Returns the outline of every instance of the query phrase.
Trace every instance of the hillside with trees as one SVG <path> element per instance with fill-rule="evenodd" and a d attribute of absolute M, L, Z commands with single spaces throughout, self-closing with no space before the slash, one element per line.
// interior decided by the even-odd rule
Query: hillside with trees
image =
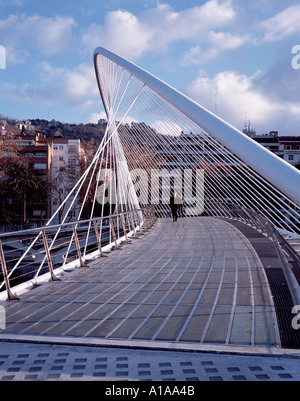
<path fill-rule="evenodd" d="M 9 134 L 18 135 L 22 132 L 29 134 L 34 134 L 38 132 L 49 137 L 62 137 L 64 138 L 90 140 L 92 137 L 98 141 L 101 141 L 105 132 L 107 121 L 102 119 L 96 124 L 89 123 L 85 124 L 73 124 L 65 123 L 54 120 L 49 121 L 42 119 L 31 119 L 24 121 L 22 121 L 6 117 L 0 114 L 0 130 L 5 126 L 5 131 Z"/>

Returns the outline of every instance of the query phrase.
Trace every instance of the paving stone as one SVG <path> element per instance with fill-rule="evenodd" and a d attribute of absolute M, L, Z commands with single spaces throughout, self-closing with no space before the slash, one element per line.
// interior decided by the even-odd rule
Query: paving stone
<path fill-rule="evenodd" d="M 0 342 L 0 352 L 3 347 L 9 352 L 4 360 L 4 364 L 0 368 L 0 381 L 29 380 L 63 380 L 67 378 L 77 380 L 105 380 L 109 378 L 132 380 L 150 380 L 219 381 L 261 381 L 265 380 L 288 381 L 300 381 L 299 365 L 300 361 L 300 356 L 292 358 L 269 356 L 254 356 L 239 354 L 223 354 L 211 352 L 208 359 L 208 353 L 196 352 L 192 353 L 157 350 L 127 349 L 57 345 L 18 343 L 6 343 Z M 45 362 L 40 366 L 36 366 L 37 357 L 43 353 Z M 29 351 L 28 357 L 22 361 L 19 356 L 21 351 L 25 349 Z M 55 361 L 62 360 L 62 354 L 69 355 L 58 365 Z M 21 368 L 13 363 L 23 361 Z M 62 352 L 63 348 L 69 352 Z"/>

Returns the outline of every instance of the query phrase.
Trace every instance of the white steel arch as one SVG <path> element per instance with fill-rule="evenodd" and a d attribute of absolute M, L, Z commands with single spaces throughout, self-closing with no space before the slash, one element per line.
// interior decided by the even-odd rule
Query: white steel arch
<path fill-rule="evenodd" d="M 97 47 L 94 52 L 94 61 L 96 68 L 97 81 L 106 111 L 109 117 L 109 110 L 107 102 L 103 93 L 100 76 L 101 72 L 97 67 L 97 57 L 101 55 L 112 61 L 138 79 L 179 110 L 213 137 L 224 145 L 254 170 L 280 190 L 297 204 L 300 204 L 300 172 L 288 163 L 275 155 L 231 125 L 186 96 L 159 79 L 129 61 L 102 47 Z"/>

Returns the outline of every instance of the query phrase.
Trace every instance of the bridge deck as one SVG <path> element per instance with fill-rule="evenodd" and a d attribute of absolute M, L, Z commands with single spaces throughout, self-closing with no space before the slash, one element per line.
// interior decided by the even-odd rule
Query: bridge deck
<path fill-rule="evenodd" d="M 277 323 L 269 287 L 262 264 L 250 242 L 236 227 L 222 220 L 207 217 L 178 219 L 175 223 L 168 219 L 159 220 L 154 229 L 131 244 L 109 254 L 108 258 L 103 258 L 90 262 L 88 266 L 64 276 L 60 282 L 51 282 L 22 295 L 20 302 L 6 302 L 6 329 L 1 332 L 2 339 L 9 335 L 54 337 L 76 339 L 88 338 L 116 342 L 126 340 L 137 344 L 143 340 L 152 344 L 159 341 L 192 344 L 215 344 L 245 346 L 280 346 Z"/>

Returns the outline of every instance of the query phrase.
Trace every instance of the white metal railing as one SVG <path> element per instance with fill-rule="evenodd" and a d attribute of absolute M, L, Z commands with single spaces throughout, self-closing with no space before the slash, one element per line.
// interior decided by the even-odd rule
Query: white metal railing
<path fill-rule="evenodd" d="M 119 249 L 122 242 L 129 243 L 131 238 L 136 238 L 150 228 L 155 223 L 156 219 L 154 208 L 150 207 L 86 220 L 82 220 L 56 225 L 50 225 L 33 229 L 0 234 L 0 261 L 2 277 L 0 284 L 0 299 L 17 300 L 19 294 L 41 282 L 50 280 L 54 281 L 60 280 L 57 276 L 66 272 L 71 269 L 83 267 L 88 260 L 100 257 L 105 257 L 107 252 L 113 249 Z"/>

